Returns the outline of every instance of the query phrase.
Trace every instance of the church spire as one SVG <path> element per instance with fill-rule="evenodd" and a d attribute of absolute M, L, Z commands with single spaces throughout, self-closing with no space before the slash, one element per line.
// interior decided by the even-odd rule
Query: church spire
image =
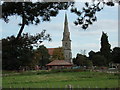
<path fill-rule="evenodd" d="M 63 37 L 63 41 L 66 40 L 64 41 L 69 40 L 70 40 L 70 31 L 69 33 L 68 23 L 67 14 L 65 12 L 65 16 L 64 27 Z"/>
<path fill-rule="evenodd" d="M 68 24 L 67 15 L 65 12 L 65 24 Z"/>
<path fill-rule="evenodd" d="M 62 45 L 64 53 L 65 60 L 71 63 L 72 61 L 71 62 L 72 59 L 71 46 L 70 34 L 68 26 L 67 14 L 65 12 L 65 17 L 64 21 L 65 19 L 64 24 L 64 30 L 63 34 Z"/>
<path fill-rule="evenodd" d="M 64 32 L 69 32 L 68 24 L 67 15 L 65 12 L 65 16 L 64 27 Z"/>

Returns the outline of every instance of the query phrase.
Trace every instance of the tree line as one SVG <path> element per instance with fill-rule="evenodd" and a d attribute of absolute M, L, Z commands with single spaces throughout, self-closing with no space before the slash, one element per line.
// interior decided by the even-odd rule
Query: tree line
<path fill-rule="evenodd" d="M 120 53 L 120 47 L 115 47 L 112 49 L 111 50 L 111 45 L 109 43 L 107 33 L 102 32 L 101 41 L 101 46 L 100 51 L 96 52 L 95 51 L 91 51 L 87 54 L 89 54 L 88 58 L 86 55 L 83 55 L 78 53 L 76 57 L 77 58 L 73 58 L 73 63 L 78 66 L 88 66 L 86 67 L 95 66 L 109 66 L 110 63 L 120 63 L 119 59 L 120 61 L 120 55 L 119 57 Z"/>
<path fill-rule="evenodd" d="M 2 39 L 2 66 L 3 70 L 18 70 L 20 67 L 31 66 L 31 67 L 37 65 L 41 64 L 42 66 L 49 62 L 49 60 L 45 58 L 49 58 L 48 52 L 46 48 L 47 47 L 41 46 L 39 45 L 43 42 L 42 41 L 46 40 L 51 41 L 51 39 L 50 35 L 45 33 L 46 31 L 43 30 L 40 34 L 32 35 L 31 35 L 27 33 L 28 34 L 23 34 L 16 43 L 16 37 L 14 36 L 12 36 L 5 38 Z M 42 63 L 43 59 L 45 59 L 44 63 L 43 61 Z M 37 49 L 34 49 L 35 48 Z"/>
<path fill-rule="evenodd" d="M 63 51 L 62 47 L 56 48 L 54 49 L 52 57 L 49 55 L 48 50 L 44 45 L 41 45 L 41 44 L 44 40 L 51 41 L 51 37 L 48 33 L 47 35 L 45 30 L 44 30 L 39 34 L 33 35 L 27 34 L 29 33 L 23 34 L 22 33 L 21 39 L 20 37 L 18 41 L 17 42 L 16 44 L 16 37 L 14 36 L 12 36 L 5 38 L 2 39 L 2 69 L 5 70 L 21 70 L 19 69 L 23 68 L 27 66 L 30 69 L 34 69 L 35 66 L 40 66 L 41 68 L 47 66 L 45 65 L 52 61 L 57 59 L 58 60 L 63 60 L 64 58 Z"/>
<path fill-rule="evenodd" d="M 54 60 L 64 60 L 64 56 L 62 47 L 56 48 L 54 50 L 52 57 L 49 55 L 48 50 L 44 45 L 41 45 L 41 43 L 45 40 L 51 41 L 51 38 L 49 34 L 46 34 L 46 31 L 42 31 L 40 34 L 32 35 L 28 34 L 23 34 L 17 43 L 16 44 L 16 40 L 15 36 L 12 36 L 5 38 L 2 39 L 2 66 L 3 70 L 18 70 L 27 66 L 28 68 L 33 69 L 36 65 L 39 66 L 44 67 L 50 62 Z M 74 57 L 73 60 L 74 65 L 81 66 L 85 66 L 89 67 L 94 66 L 109 66 L 109 63 L 120 63 L 120 47 L 115 47 L 112 49 L 111 50 L 111 46 L 109 43 L 107 33 L 102 32 L 101 41 L 101 46 L 100 51 L 96 52 L 95 51 L 91 51 L 90 50 L 88 58 L 86 55 L 80 54 L 78 53 L 75 59 Z"/>

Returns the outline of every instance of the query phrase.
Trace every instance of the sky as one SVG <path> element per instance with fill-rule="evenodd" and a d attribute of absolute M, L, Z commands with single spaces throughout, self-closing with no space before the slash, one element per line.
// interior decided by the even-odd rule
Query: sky
<path fill-rule="evenodd" d="M 100 40 L 103 30 L 106 34 L 107 32 L 109 43 L 111 44 L 111 48 L 117 47 L 118 45 L 118 6 L 111 7 L 105 6 L 103 10 L 97 13 L 97 22 L 93 23 L 87 30 L 83 30 L 80 26 L 75 26 L 73 22 L 77 19 L 76 15 L 71 13 L 69 9 L 66 11 L 64 10 L 60 11 L 57 17 L 53 17 L 50 22 L 43 22 L 36 26 L 37 25 L 32 25 L 26 26 L 23 33 L 27 33 L 34 34 L 39 33 L 44 29 L 48 30 L 47 31 L 46 33 L 49 33 L 51 36 L 52 40 L 51 42 L 45 41 L 40 45 L 44 45 L 48 48 L 53 48 L 60 47 L 62 46 L 62 42 L 64 27 L 64 23 L 65 13 L 67 13 L 69 30 L 70 32 L 70 37 L 72 41 L 71 43 L 72 45 L 71 50 L 72 48 L 72 57 L 76 57 L 77 53 L 82 53 L 85 49 L 86 51 L 86 55 L 88 55 L 88 51 L 89 52 L 92 50 L 96 52 L 100 50 Z M 14 35 L 16 36 L 20 27 L 19 28 L 18 23 L 22 20 L 17 16 L 13 16 L 15 17 L 10 17 L 10 22 L 6 24 L 3 20 L 0 20 L 0 25 L 2 25 L 1 29 L 0 27 L 0 32 L 1 34 L 2 31 L 2 35 L 0 34 L 0 38 L 4 38 L 8 36 Z M 84 2 L 77 2 L 76 5 L 76 7 L 80 9 L 84 6 Z"/>

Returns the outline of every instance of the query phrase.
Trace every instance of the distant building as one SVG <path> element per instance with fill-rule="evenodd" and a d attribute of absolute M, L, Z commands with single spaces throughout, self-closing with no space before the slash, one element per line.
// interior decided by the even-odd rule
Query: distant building
<path fill-rule="evenodd" d="M 48 69 L 58 69 L 71 68 L 73 64 L 70 63 L 64 60 L 55 60 L 46 65 Z"/>
<path fill-rule="evenodd" d="M 48 48 L 48 52 L 50 56 L 50 59 L 51 61 L 56 60 L 64 60 L 63 48 L 61 47 L 57 47 L 59 48 Z"/>
<path fill-rule="evenodd" d="M 47 48 L 48 50 L 48 52 L 50 56 L 51 58 L 53 54 L 55 48 Z"/>

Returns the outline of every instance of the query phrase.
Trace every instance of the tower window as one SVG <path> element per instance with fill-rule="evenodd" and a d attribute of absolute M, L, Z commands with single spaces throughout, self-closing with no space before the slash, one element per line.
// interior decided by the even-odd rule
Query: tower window
<path fill-rule="evenodd" d="M 71 57 L 71 52 L 69 52 L 69 56 Z"/>
<path fill-rule="evenodd" d="M 65 48 L 67 45 L 67 43 L 65 43 Z"/>

